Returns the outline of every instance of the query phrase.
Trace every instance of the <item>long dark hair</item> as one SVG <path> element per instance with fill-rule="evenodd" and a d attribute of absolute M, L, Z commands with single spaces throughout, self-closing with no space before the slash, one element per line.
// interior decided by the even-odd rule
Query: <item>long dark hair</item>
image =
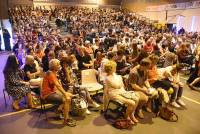
<path fill-rule="evenodd" d="M 9 73 L 18 71 L 19 69 L 19 64 L 18 63 L 15 55 L 9 55 L 5 66 L 3 72 L 5 77 L 6 76 L 9 74 Z"/>

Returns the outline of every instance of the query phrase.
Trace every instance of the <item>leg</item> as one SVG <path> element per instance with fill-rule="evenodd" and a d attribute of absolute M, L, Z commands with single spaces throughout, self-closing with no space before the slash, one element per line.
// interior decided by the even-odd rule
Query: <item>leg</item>
<path fill-rule="evenodd" d="M 20 110 L 19 103 L 21 99 L 17 99 L 13 101 L 12 105 L 15 111 L 16 110 Z"/>
<path fill-rule="evenodd" d="M 192 86 L 193 86 L 199 82 L 200 82 L 200 77 L 197 78 L 193 80 L 195 81 L 191 81 L 193 82 L 189 85 Z"/>
<path fill-rule="evenodd" d="M 137 91 L 136 93 L 139 97 L 139 102 L 136 110 L 137 114 L 140 118 L 144 118 L 144 116 L 142 112 L 142 107 L 147 104 L 148 100 L 148 96 L 143 93 L 144 92 Z"/>
<path fill-rule="evenodd" d="M 181 106 L 185 106 L 185 104 L 181 99 L 183 91 L 183 87 L 180 86 L 177 94 L 177 103 L 181 105 Z"/>
<path fill-rule="evenodd" d="M 30 108 L 34 108 L 33 102 L 32 101 L 32 97 L 31 93 L 29 93 L 27 94 L 28 106 Z"/>
<path fill-rule="evenodd" d="M 135 111 L 135 102 L 133 100 L 127 99 L 119 95 L 116 96 L 111 99 L 118 101 L 122 102 L 122 103 L 127 105 L 127 107 L 125 115 L 126 118 L 131 120 L 133 125 L 135 123 L 133 122 L 135 118 L 133 114 Z"/>
<path fill-rule="evenodd" d="M 69 114 L 70 108 L 71 97 L 66 97 L 64 100 L 63 106 L 63 110 L 64 120 L 65 121 L 69 118 Z"/>

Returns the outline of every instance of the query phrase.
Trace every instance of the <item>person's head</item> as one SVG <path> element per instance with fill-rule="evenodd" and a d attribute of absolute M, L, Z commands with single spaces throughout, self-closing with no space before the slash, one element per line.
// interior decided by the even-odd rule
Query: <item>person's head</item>
<path fill-rule="evenodd" d="M 71 54 L 70 57 L 72 59 L 73 63 L 76 61 L 77 61 L 76 56 L 73 54 Z"/>
<path fill-rule="evenodd" d="M 9 55 L 7 60 L 6 63 L 5 67 L 4 68 L 3 73 L 6 74 L 12 71 L 15 72 L 18 68 L 19 70 L 19 64 L 17 59 L 15 55 L 13 54 L 11 55 Z"/>
<path fill-rule="evenodd" d="M 62 67 L 67 66 L 71 66 L 73 62 L 73 58 L 72 60 L 71 56 L 65 56 L 61 58 L 60 63 Z"/>
<path fill-rule="evenodd" d="M 148 57 L 151 62 L 151 65 L 156 65 L 159 59 L 160 58 L 156 55 L 154 54 L 152 54 L 149 56 Z"/>
<path fill-rule="evenodd" d="M 63 58 L 61 57 L 66 57 L 67 55 L 65 51 L 64 50 L 60 50 L 58 54 L 58 59 L 61 60 Z"/>
<path fill-rule="evenodd" d="M 32 47 L 29 47 L 27 50 L 27 54 L 30 55 L 34 55 L 34 51 Z"/>
<path fill-rule="evenodd" d="M 112 61 L 108 61 L 104 66 L 104 71 L 109 75 L 110 75 L 116 72 L 116 66 L 117 66 L 116 62 Z"/>
<path fill-rule="evenodd" d="M 47 55 L 48 56 L 50 49 L 48 48 L 47 47 L 44 51 L 45 55 Z"/>
<path fill-rule="evenodd" d="M 122 58 L 124 54 L 124 51 L 121 49 L 120 48 L 117 52 L 117 56 L 118 58 Z"/>
<path fill-rule="evenodd" d="M 102 59 L 103 57 L 102 53 L 99 51 L 98 51 L 96 55 L 96 59 Z"/>
<path fill-rule="evenodd" d="M 54 51 L 50 51 L 48 55 L 48 56 L 49 62 L 50 60 L 55 58 L 55 54 Z"/>
<path fill-rule="evenodd" d="M 116 55 L 114 52 L 109 52 L 107 56 L 108 59 L 110 60 L 114 60 L 114 59 Z"/>
<path fill-rule="evenodd" d="M 49 70 L 52 71 L 57 72 L 61 69 L 60 62 L 58 59 L 51 59 L 49 63 Z"/>
<path fill-rule="evenodd" d="M 34 64 L 34 60 L 35 60 L 33 56 L 31 55 L 27 55 L 26 58 L 26 62 L 25 60 L 27 66 L 28 65 L 33 65 Z"/>
<path fill-rule="evenodd" d="M 86 40 L 85 43 L 85 47 L 90 47 L 90 41 Z"/>
<path fill-rule="evenodd" d="M 150 68 L 151 62 L 148 58 L 145 58 L 141 60 L 139 66 L 140 64 L 140 70 L 142 71 L 146 71 Z"/>

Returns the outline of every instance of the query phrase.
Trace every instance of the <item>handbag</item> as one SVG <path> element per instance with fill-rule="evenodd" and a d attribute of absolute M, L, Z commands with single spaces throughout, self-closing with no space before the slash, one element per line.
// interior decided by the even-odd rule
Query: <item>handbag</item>
<path fill-rule="evenodd" d="M 175 112 L 174 114 L 174 111 L 166 107 L 160 107 L 159 110 L 158 115 L 165 120 L 173 122 L 177 122 L 178 120 L 178 116 Z"/>
<path fill-rule="evenodd" d="M 88 106 L 86 102 L 83 98 L 79 97 L 75 98 L 72 98 L 71 103 L 71 110 L 73 115 L 78 116 L 83 116 L 84 115 L 86 111 Z"/>
<path fill-rule="evenodd" d="M 132 125 L 130 120 L 124 119 L 117 119 L 113 124 L 114 127 L 118 129 L 131 129 L 133 125 Z"/>

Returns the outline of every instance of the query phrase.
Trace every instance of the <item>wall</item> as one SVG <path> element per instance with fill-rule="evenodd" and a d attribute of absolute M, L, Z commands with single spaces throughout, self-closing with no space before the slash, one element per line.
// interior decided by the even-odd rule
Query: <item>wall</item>
<path fill-rule="evenodd" d="M 54 7 L 55 6 L 59 5 L 76 6 L 85 6 L 91 8 L 104 7 L 102 8 L 107 7 L 119 8 L 121 4 L 121 1 L 123 0 L 33 0 L 34 7 L 41 6 L 46 6 L 48 8 L 50 6 Z"/>
<path fill-rule="evenodd" d="M 15 6 L 18 5 L 31 5 L 29 6 L 33 5 L 33 0 L 8 0 L 9 7 Z"/>
<path fill-rule="evenodd" d="M 122 0 L 122 7 L 125 8 L 136 11 L 145 11 L 146 7 L 151 6 L 160 5 L 164 4 L 175 3 L 175 2 L 176 1 L 176 3 L 185 2 L 195 1 L 195 0 Z"/>
<path fill-rule="evenodd" d="M 198 9 L 194 9 L 176 10 L 168 11 L 167 18 L 168 18 L 166 22 L 166 11 L 162 11 L 156 12 L 158 11 L 150 12 L 151 11 L 145 12 L 137 12 L 140 14 L 153 20 L 159 20 L 159 22 L 168 23 L 172 23 L 177 24 L 177 29 L 181 29 L 179 28 L 183 27 L 188 31 L 200 31 L 200 8 L 196 8 Z"/>
<path fill-rule="evenodd" d="M 0 0 L 0 19 L 7 19 L 8 17 L 8 3 L 7 2 L 9 1 L 5 0 Z"/>
<path fill-rule="evenodd" d="M 160 5 L 165 3 L 166 4 L 171 4 L 171 1 L 162 0 L 159 2 L 155 0 L 154 2 L 148 2 L 145 0 L 139 3 L 138 1 L 134 2 L 130 0 L 126 0 L 127 3 L 123 3 L 123 5 L 122 7 L 128 8 L 128 9 L 136 11 L 139 14 L 151 19 L 152 20 L 157 20 L 162 23 L 173 23 L 177 25 L 177 29 L 184 28 L 188 31 L 200 31 L 200 8 L 192 9 L 170 10 L 168 10 L 166 16 L 166 11 L 145 11 L 148 6 Z M 187 0 L 180 0 L 177 2 L 187 2 Z M 167 19 L 166 21 L 166 17 L 167 15 Z M 123 2 L 125 2 L 124 0 Z"/>

